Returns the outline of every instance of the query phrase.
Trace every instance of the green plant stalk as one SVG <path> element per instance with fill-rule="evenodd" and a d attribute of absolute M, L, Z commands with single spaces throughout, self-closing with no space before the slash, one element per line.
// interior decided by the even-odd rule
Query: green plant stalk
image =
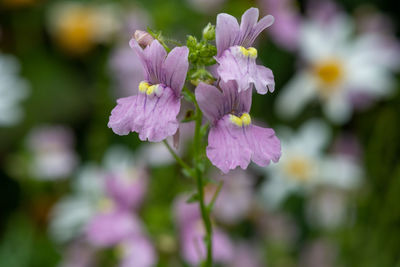
<path fill-rule="evenodd" d="M 212 243 L 212 227 L 209 210 L 205 203 L 204 196 L 203 169 L 199 166 L 203 165 L 202 159 L 201 135 L 200 131 L 201 129 L 202 117 L 202 113 L 196 101 L 195 102 L 196 109 L 195 132 L 194 139 L 195 169 L 195 173 L 199 198 L 199 204 L 202 218 L 205 230 L 205 235 L 204 240 L 207 252 L 206 260 L 203 262 L 203 266 L 208 267 L 212 267 L 213 258 L 212 251 L 213 244 Z"/>

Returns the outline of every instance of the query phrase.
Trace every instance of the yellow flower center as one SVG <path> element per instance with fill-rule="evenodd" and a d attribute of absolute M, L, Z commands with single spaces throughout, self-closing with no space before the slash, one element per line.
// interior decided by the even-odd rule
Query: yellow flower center
<path fill-rule="evenodd" d="M 315 74 L 318 78 L 323 86 L 328 87 L 337 84 L 343 77 L 344 72 L 342 63 L 338 60 L 334 59 L 330 59 L 319 63 L 314 66 L 313 69 Z"/>
<path fill-rule="evenodd" d="M 241 53 L 246 57 L 256 58 L 257 56 L 257 50 L 255 48 L 251 47 L 250 47 L 246 49 L 245 47 L 241 46 L 239 48 Z"/>
<path fill-rule="evenodd" d="M 160 96 L 162 92 L 162 88 L 161 86 L 157 84 L 155 85 L 151 85 L 147 82 L 145 81 L 141 81 L 139 85 L 139 92 L 144 93 L 145 93 L 149 96 L 155 95 Z"/>
<path fill-rule="evenodd" d="M 297 157 L 290 159 L 285 165 L 285 170 L 287 174 L 295 180 L 298 181 L 306 181 L 310 178 L 312 169 L 312 166 L 309 160 L 306 159 L 301 157 Z"/>
<path fill-rule="evenodd" d="M 241 117 L 236 116 L 232 114 L 231 113 L 229 118 L 232 123 L 239 127 L 246 126 L 248 126 L 251 122 L 251 118 L 249 114 L 247 113 L 243 113 L 241 116 Z"/>

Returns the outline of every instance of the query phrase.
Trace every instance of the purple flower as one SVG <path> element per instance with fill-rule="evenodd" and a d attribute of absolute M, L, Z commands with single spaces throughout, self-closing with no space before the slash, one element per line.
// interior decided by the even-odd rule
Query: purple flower
<path fill-rule="evenodd" d="M 178 197 L 174 204 L 175 215 L 178 227 L 180 231 L 181 252 L 184 259 L 192 265 L 198 265 L 200 261 L 206 257 L 206 248 L 203 241 L 205 233 L 204 227 L 201 218 L 201 214 L 199 208 L 199 206 L 194 203 L 186 203 L 187 196 L 183 195 L 183 196 Z M 233 258 L 233 245 L 227 234 L 217 227 L 214 226 L 212 239 L 213 241 L 213 250 L 214 260 L 219 263 L 227 263 Z"/>
<path fill-rule="evenodd" d="M 123 241 L 121 245 L 122 247 L 122 258 L 119 264 L 120 267 L 147 267 L 154 266 L 157 260 L 157 256 L 154 248 L 148 238 L 143 235 L 138 235 L 132 236 Z"/>
<path fill-rule="evenodd" d="M 168 55 L 162 45 L 157 41 L 153 41 L 150 45 L 143 49 L 139 45 L 134 38 L 130 42 L 131 47 L 135 50 L 142 64 L 146 79 L 139 84 L 139 94 L 132 96 L 118 99 L 116 107 L 112 110 L 108 126 L 117 134 L 122 135 L 126 135 L 130 132 L 135 132 L 139 133 L 139 138 L 144 141 L 158 142 L 173 134 L 177 131 L 179 124 L 176 118 L 180 110 L 180 94 L 185 81 L 188 68 L 188 47 L 178 47 L 173 49 Z"/>
<path fill-rule="evenodd" d="M 105 189 L 108 195 L 121 207 L 127 209 L 133 208 L 138 209 L 146 193 L 147 189 L 148 178 L 147 173 L 142 167 L 137 170 L 129 170 L 118 172 L 111 172 L 108 177 L 105 183 Z"/>
<path fill-rule="evenodd" d="M 232 81 L 225 83 L 221 81 L 220 85 L 222 92 L 216 87 L 202 83 L 196 88 L 196 98 L 201 109 L 212 125 L 210 131 L 208 138 L 208 145 L 206 151 L 207 155 L 211 162 L 225 173 L 239 166 L 243 169 L 246 169 L 251 160 L 261 166 L 265 166 L 269 164 L 271 160 L 276 163 L 279 159 L 281 154 L 280 140 L 275 136 L 274 130 L 270 128 L 264 128 L 253 125 L 249 113 L 251 105 L 252 90 L 238 92 L 238 86 L 236 82 Z"/>
<path fill-rule="evenodd" d="M 270 15 L 263 17 L 258 23 L 259 12 L 257 8 L 250 8 L 243 14 L 240 26 L 235 18 L 228 14 L 222 13 L 217 16 L 216 31 L 216 37 L 217 55 L 216 59 L 219 64 L 217 71 L 224 83 L 235 79 L 238 83 L 238 88 L 239 92 L 250 89 L 253 83 L 258 93 L 263 94 L 274 90 L 275 85 L 273 75 L 271 70 L 261 65 L 256 65 L 257 51 L 252 45 L 259 34 L 266 28 L 273 24 L 274 18 Z"/>
<path fill-rule="evenodd" d="M 109 211 L 103 212 L 96 215 L 92 219 L 88 224 L 86 230 L 86 235 L 89 242 L 94 245 L 100 247 L 107 247 L 112 246 L 117 244 L 123 240 L 128 236 L 138 234 L 142 232 L 140 221 L 132 214 L 128 210 L 124 210 L 116 208 L 113 208 Z"/>

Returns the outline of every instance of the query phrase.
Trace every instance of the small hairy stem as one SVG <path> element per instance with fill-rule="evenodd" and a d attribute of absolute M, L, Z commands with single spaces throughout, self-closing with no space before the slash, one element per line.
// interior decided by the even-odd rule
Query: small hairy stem
<path fill-rule="evenodd" d="M 215 202 L 221 190 L 224 183 L 225 182 L 221 181 L 218 184 L 218 185 L 214 194 L 207 208 L 208 208 L 208 212 L 211 213 L 213 209 Z"/>
<path fill-rule="evenodd" d="M 191 172 L 191 168 L 180 158 L 168 143 L 166 140 L 163 140 L 163 142 L 171 154 L 174 158 L 181 166 L 183 168 L 188 172 L 190 173 Z"/>

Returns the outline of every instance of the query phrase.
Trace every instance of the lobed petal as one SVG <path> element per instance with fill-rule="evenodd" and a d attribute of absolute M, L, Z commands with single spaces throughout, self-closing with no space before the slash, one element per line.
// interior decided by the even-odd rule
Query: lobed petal
<path fill-rule="evenodd" d="M 153 142 L 159 142 L 172 135 L 177 131 L 179 124 L 176 118 L 180 109 L 180 100 L 170 88 L 166 87 L 160 97 L 141 94 L 117 100 L 117 106 L 112 110 L 108 125 L 116 134 L 125 135 L 131 132 L 135 132 L 139 133 L 139 138 L 143 141 L 147 140 Z"/>
<path fill-rule="evenodd" d="M 224 51 L 235 44 L 235 40 L 237 37 L 240 31 L 239 29 L 239 25 L 236 18 L 230 15 L 225 13 L 222 13 L 217 16 L 216 29 L 216 41 L 217 53 L 217 57 L 221 56 Z"/>
<path fill-rule="evenodd" d="M 177 47 L 172 50 L 168 55 L 163 65 L 163 69 L 162 70 L 163 76 L 160 82 L 173 89 L 176 95 L 180 95 L 180 93 L 184 85 L 189 65 L 188 58 L 189 51 L 187 47 L 183 46 L 184 47 Z"/>
<path fill-rule="evenodd" d="M 213 165 L 217 166 L 222 172 L 227 173 L 232 169 L 234 169 L 239 165 L 242 169 L 246 169 L 252 159 L 257 164 L 261 166 L 267 166 L 271 161 L 276 162 L 279 160 L 281 153 L 281 148 L 279 139 L 275 136 L 275 132 L 271 129 L 250 125 L 246 127 L 238 127 L 231 123 L 227 114 L 223 119 L 219 120 L 217 124 L 211 128 L 208 139 L 208 145 L 206 150 L 208 158 L 209 158 Z"/>
<path fill-rule="evenodd" d="M 162 72 L 162 68 L 164 60 L 167 55 L 167 53 L 164 48 L 157 40 L 153 41 L 150 45 L 143 49 L 140 46 L 135 39 L 131 39 L 130 44 L 131 48 L 134 49 L 140 60 L 142 64 L 144 71 L 145 75 L 145 79 L 153 84 L 158 84 L 160 80 Z"/>

